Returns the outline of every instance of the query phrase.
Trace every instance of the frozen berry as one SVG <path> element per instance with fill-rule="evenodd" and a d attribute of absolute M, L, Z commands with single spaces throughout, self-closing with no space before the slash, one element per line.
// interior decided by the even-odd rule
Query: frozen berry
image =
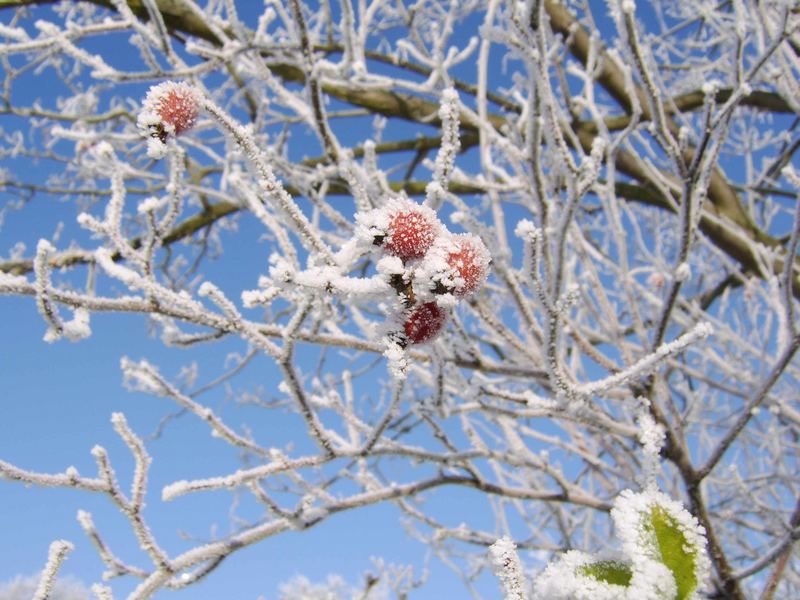
<path fill-rule="evenodd" d="M 408 200 L 400 199 L 394 199 L 387 207 L 388 222 L 385 231 L 385 237 L 379 240 L 385 251 L 404 260 L 418 259 L 423 257 L 435 240 L 441 228 L 441 224 L 432 210 Z"/>
<path fill-rule="evenodd" d="M 389 226 L 389 235 L 384 244 L 386 251 L 405 260 L 421 258 L 430 247 L 435 239 L 434 229 L 428 221 L 418 212 L 402 212 L 395 215 L 392 219 Z"/>
<path fill-rule="evenodd" d="M 429 341 L 435 338 L 443 329 L 446 323 L 447 317 L 447 313 L 434 302 L 428 302 L 417 307 L 410 313 L 404 324 L 404 332 L 409 343 L 414 344 L 421 344 Z"/>
<path fill-rule="evenodd" d="M 447 263 L 457 277 L 455 278 L 456 286 L 453 292 L 456 296 L 463 297 L 473 293 L 482 286 L 487 276 L 490 259 L 488 250 L 479 237 L 471 234 L 452 235 L 452 245 L 447 256 Z"/>
<path fill-rule="evenodd" d="M 198 93 L 191 85 L 181 82 L 168 81 L 151 87 L 143 103 L 143 111 L 139 118 L 139 125 L 142 129 L 146 129 L 149 135 L 156 137 L 163 143 L 170 134 L 177 135 L 184 133 L 193 127 L 199 115 L 199 108 Z"/>
<path fill-rule="evenodd" d="M 399 195 L 385 200 L 382 207 L 370 211 L 360 212 L 355 215 L 357 226 L 356 234 L 363 244 L 370 244 L 381 247 L 388 255 L 400 258 L 403 262 L 423 258 L 444 229 L 433 210 Z"/>

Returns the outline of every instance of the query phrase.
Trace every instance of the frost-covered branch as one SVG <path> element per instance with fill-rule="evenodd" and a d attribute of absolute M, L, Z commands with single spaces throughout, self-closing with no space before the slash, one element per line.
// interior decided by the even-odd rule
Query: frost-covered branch
<path fill-rule="evenodd" d="M 45 567 L 33 596 L 33 600 L 46 600 L 50 597 L 57 574 L 59 569 L 69 553 L 73 550 L 73 544 L 64 540 L 59 540 L 53 542 L 50 546 L 47 563 Z"/>

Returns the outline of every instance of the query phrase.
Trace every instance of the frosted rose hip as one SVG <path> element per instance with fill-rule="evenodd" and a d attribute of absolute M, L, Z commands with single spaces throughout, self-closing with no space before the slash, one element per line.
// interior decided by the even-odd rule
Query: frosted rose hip
<path fill-rule="evenodd" d="M 410 211 L 396 214 L 392 219 L 389 226 L 389 235 L 387 241 L 383 244 L 386 251 L 405 260 L 421 258 L 430 247 L 435 239 L 434 229 L 420 213 Z"/>
<path fill-rule="evenodd" d="M 426 206 L 418 204 L 400 195 L 385 200 L 383 206 L 369 211 L 361 212 L 354 215 L 358 226 L 356 235 L 365 243 L 381 247 L 386 254 L 397 257 L 404 261 L 423 258 L 444 229 L 433 210 Z"/>
<path fill-rule="evenodd" d="M 482 286 L 487 276 L 490 259 L 488 250 L 481 240 L 477 236 L 469 234 L 452 235 L 452 247 L 447 256 L 448 265 L 460 279 L 453 293 L 461 297 L 474 293 Z"/>
<path fill-rule="evenodd" d="M 411 312 L 404 324 L 404 332 L 410 344 L 419 344 L 427 342 L 435 338 L 443 329 L 446 323 L 447 317 L 447 313 L 434 302 L 429 302 L 418 306 Z"/>
<path fill-rule="evenodd" d="M 385 251 L 402 259 L 406 260 L 422 258 L 431 246 L 439 233 L 441 226 L 434 212 L 428 208 L 406 200 L 395 199 L 388 207 L 388 224 L 383 245 Z"/>
<path fill-rule="evenodd" d="M 180 135 L 193 127 L 199 115 L 199 104 L 197 92 L 191 85 L 181 82 L 168 81 L 150 88 L 143 103 L 143 110 L 139 118 L 139 127 L 150 135 L 158 137 L 161 142 L 165 142 L 169 134 Z"/>
<path fill-rule="evenodd" d="M 172 127 L 176 136 L 192 128 L 198 118 L 198 104 L 195 90 L 187 84 L 167 82 L 161 90 L 154 94 L 154 111 L 165 124 Z M 150 91 L 156 91 L 157 87 Z"/>

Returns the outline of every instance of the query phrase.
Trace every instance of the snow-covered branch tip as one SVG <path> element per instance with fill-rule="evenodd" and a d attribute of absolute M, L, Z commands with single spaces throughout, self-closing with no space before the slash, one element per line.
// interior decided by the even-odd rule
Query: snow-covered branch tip
<path fill-rule="evenodd" d="M 461 146 L 459 136 L 460 116 L 458 95 L 454 88 L 447 88 L 442 92 L 440 108 L 438 114 L 442 124 L 442 131 L 441 144 L 436 157 L 432 181 L 427 184 L 425 204 L 434 210 L 438 210 L 441 206 L 448 189 L 449 182 L 455 167 L 455 160 Z"/>
<path fill-rule="evenodd" d="M 582 385 L 577 388 L 577 392 L 583 396 L 588 397 L 605 392 L 619 386 L 624 385 L 649 374 L 660 364 L 669 358 L 678 354 L 694 343 L 710 336 L 713 332 L 713 328 L 710 323 L 704 322 L 696 325 L 688 332 L 671 342 L 663 344 L 653 352 L 642 358 L 629 367 L 613 375 L 598 381 Z"/>
<path fill-rule="evenodd" d="M 73 544 L 64 540 L 57 540 L 51 543 L 49 550 L 47 563 L 41 575 L 36 589 L 33 596 L 32 600 L 49 600 L 59 570 L 67 556 L 74 548 Z"/>
<path fill-rule="evenodd" d="M 516 551 L 516 544 L 507 536 L 499 539 L 489 547 L 491 558 L 492 566 L 496 575 L 500 581 L 504 596 L 504 600 L 525 600 L 527 596 L 525 589 L 525 580 L 521 564 Z"/>

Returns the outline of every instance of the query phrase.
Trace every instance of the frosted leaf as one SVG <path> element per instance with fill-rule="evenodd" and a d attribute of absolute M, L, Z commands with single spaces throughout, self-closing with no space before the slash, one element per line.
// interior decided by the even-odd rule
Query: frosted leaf
<path fill-rule="evenodd" d="M 635 572 L 642 571 L 641 578 L 648 578 L 652 584 L 664 579 L 664 575 L 658 575 L 659 569 L 650 564 L 654 562 L 667 568 L 676 590 L 671 597 L 677 600 L 699 600 L 700 594 L 706 585 L 710 570 L 710 564 L 706 551 L 705 531 L 691 514 L 678 502 L 653 489 L 640 493 L 624 490 L 616 499 L 611 514 L 622 542 L 624 553 L 632 558 Z"/>
<path fill-rule="evenodd" d="M 634 560 L 620 556 L 598 557 L 574 550 L 565 553 L 555 562 L 548 565 L 544 572 L 535 580 L 535 599 L 540 600 L 671 600 L 675 592 L 674 581 L 668 569 L 661 563 L 645 558 Z"/>
<path fill-rule="evenodd" d="M 579 568 L 577 573 L 583 576 L 589 577 L 610 584 L 625 587 L 630 585 L 633 574 L 630 565 L 626 562 L 620 560 L 606 559 L 588 563 Z"/>
<path fill-rule="evenodd" d="M 631 600 L 676 600 L 676 587 L 675 579 L 666 565 L 659 561 L 641 557 L 633 559 L 633 575 L 627 596 Z"/>
<path fill-rule="evenodd" d="M 534 582 L 535 598 L 542 600 L 622 600 L 628 598 L 628 585 L 633 574 L 628 566 L 628 581 L 625 582 L 625 571 L 626 561 L 617 559 L 600 560 L 583 552 L 572 550 L 563 554 L 557 561 L 550 563 Z M 603 569 L 595 565 L 604 563 L 608 566 L 603 574 Z"/>

